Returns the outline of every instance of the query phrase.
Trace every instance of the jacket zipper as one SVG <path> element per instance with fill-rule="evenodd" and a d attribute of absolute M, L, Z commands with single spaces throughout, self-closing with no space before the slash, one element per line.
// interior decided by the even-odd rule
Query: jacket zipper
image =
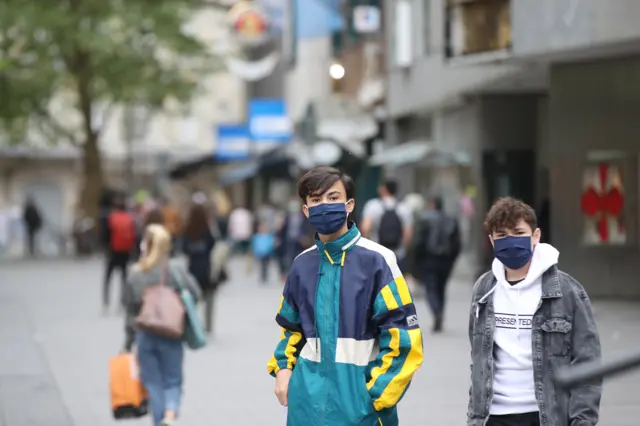
<path fill-rule="evenodd" d="M 320 424 L 322 426 L 324 425 L 324 421 L 325 413 L 328 401 L 327 379 L 328 375 L 328 364 L 325 359 L 323 363 L 325 374 L 325 384 L 324 389 L 325 393 L 324 400 L 324 406 L 322 412 Z M 326 290 L 325 301 L 324 324 L 326 334 L 329 335 L 328 330 L 328 316 L 327 311 L 329 308 L 330 296 Z M 330 271 L 331 269 L 331 274 L 327 274 L 330 279 L 323 282 L 322 285 L 326 287 L 327 281 L 332 283 L 335 279 L 335 270 L 331 267 L 335 265 L 329 265 Z M 323 361 L 323 357 L 326 357 L 327 351 L 321 349 L 321 362 Z M 326 338 L 324 339 L 320 339 L 321 345 L 324 340 L 326 346 Z"/>

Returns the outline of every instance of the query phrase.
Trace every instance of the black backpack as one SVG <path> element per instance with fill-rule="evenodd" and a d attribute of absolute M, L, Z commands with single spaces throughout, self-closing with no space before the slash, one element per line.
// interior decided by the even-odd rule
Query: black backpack
<path fill-rule="evenodd" d="M 426 245 L 426 251 L 429 255 L 442 256 L 451 256 L 455 255 L 458 249 L 457 226 L 457 221 L 453 218 L 442 215 L 434 219 L 428 220 L 427 233 L 425 241 Z"/>
<path fill-rule="evenodd" d="M 394 207 L 385 210 L 381 218 L 378 231 L 378 243 L 385 247 L 392 250 L 399 248 L 401 245 L 403 237 L 403 225 L 401 220 Z"/>

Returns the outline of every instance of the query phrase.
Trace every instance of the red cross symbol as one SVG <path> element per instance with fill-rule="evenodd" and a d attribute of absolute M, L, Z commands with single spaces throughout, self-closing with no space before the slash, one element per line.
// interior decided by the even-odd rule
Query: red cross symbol
<path fill-rule="evenodd" d="M 597 218 L 597 222 L 598 232 L 602 241 L 608 241 L 609 237 L 608 221 L 608 217 L 619 218 L 622 212 L 624 205 L 624 196 L 620 188 L 614 187 L 607 190 L 609 167 L 607 164 L 598 164 L 598 171 L 601 189 L 589 188 L 583 193 L 581 200 L 582 211 L 590 218 Z"/>

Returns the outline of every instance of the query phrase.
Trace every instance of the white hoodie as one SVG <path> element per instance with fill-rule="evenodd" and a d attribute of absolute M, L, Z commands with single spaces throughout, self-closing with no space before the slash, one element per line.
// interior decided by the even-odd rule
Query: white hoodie
<path fill-rule="evenodd" d="M 485 297 L 492 293 L 495 316 L 494 353 L 494 381 L 493 386 L 494 394 L 490 414 L 497 415 L 526 413 L 539 411 L 535 395 L 532 355 L 532 335 L 531 328 L 532 318 L 537 309 L 541 299 L 541 277 L 547 270 L 558 262 L 559 252 L 549 244 L 538 244 L 535 248 L 528 274 L 524 280 L 514 285 L 506 281 L 504 265 L 497 259 L 493 260 L 492 268 L 497 284 Z"/>

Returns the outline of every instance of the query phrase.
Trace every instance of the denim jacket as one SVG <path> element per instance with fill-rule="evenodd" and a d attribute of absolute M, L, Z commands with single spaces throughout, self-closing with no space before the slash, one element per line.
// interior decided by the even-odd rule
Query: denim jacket
<path fill-rule="evenodd" d="M 553 374 L 556 369 L 600 358 L 601 353 L 599 337 L 589 298 L 582 286 L 572 277 L 553 266 L 542 275 L 542 297 L 532 320 L 532 353 L 535 393 L 540 415 L 541 426 L 594 426 L 598 422 L 602 385 L 601 379 L 581 385 L 571 390 L 564 390 L 556 387 L 553 381 Z M 495 284 L 494 276 L 490 270 L 479 278 L 474 286 L 469 321 L 469 337 L 471 345 L 471 383 L 469 398 L 467 426 L 483 426 L 488 420 L 493 397 L 494 358 L 493 353 L 495 324 L 492 294 L 487 295 Z"/>

